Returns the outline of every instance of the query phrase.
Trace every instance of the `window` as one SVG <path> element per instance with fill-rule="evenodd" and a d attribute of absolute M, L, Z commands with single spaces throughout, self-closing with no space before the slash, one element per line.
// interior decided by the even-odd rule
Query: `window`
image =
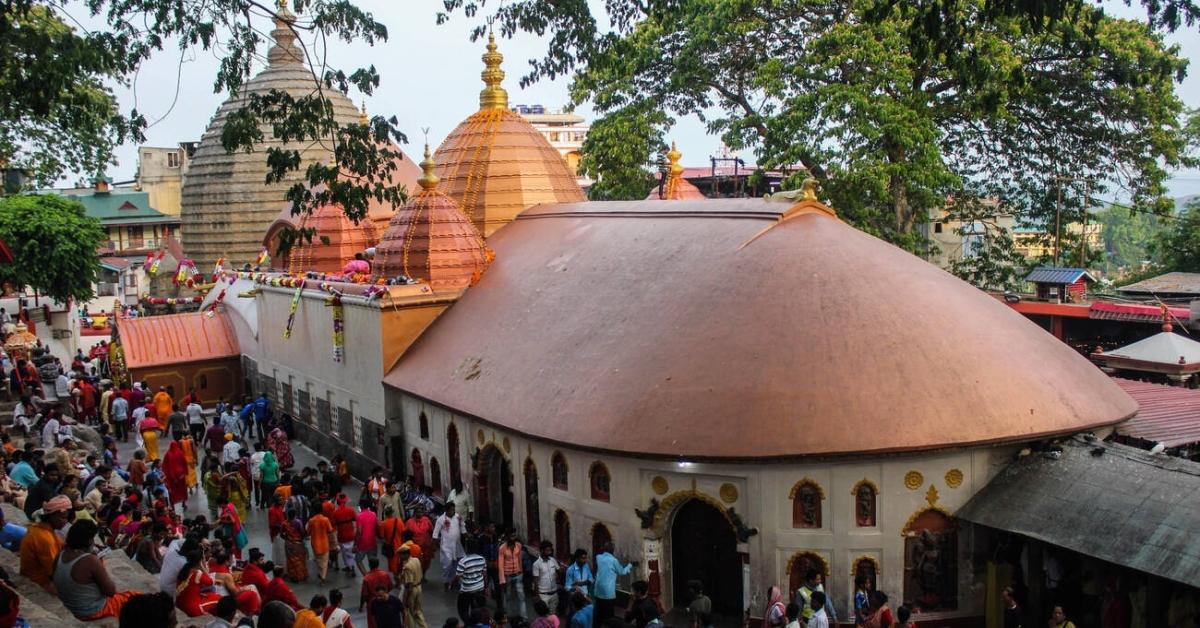
<path fill-rule="evenodd" d="M 789 496 L 793 504 L 793 528 L 799 528 L 814 529 L 822 527 L 822 501 L 824 497 L 823 490 L 812 480 L 805 478 L 799 482 L 793 487 Z"/>
<path fill-rule="evenodd" d="M 201 374 L 198 378 L 198 388 L 202 390 L 208 388 L 208 380 L 206 374 Z"/>
<path fill-rule="evenodd" d="M 167 152 L 167 166 L 170 168 L 177 168 L 181 166 L 180 159 L 180 154 L 177 152 Z"/>
<path fill-rule="evenodd" d="M 456 426 L 452 424 L 447 428 L 447 444 L 449 459 L 449 468 L 451 487 L 456 490 L 461 490 L 461 468 L 459 455 L 460 445 L 458 432 Z"/>
<path fill-rule="evenodd" d="M 571 547 L 571 539 L 570 524 L 568 516 L 562 509 L 556 511 L 554 515 L 555 533 L 555 547 L 558 558 L 564 561 L 568 560 L 572 552 Z"/>
<path fill-rule="evenodd" d="M 860 557 L 855 561 L 853 570 L 856 588 L 860 578 L 864 579 L 869 585 L 868 590 L 872 591 L 876 590 L 877 578 L 879 567 L 878 563 L 874 558 L 868 557 Z"/>
<path fill-rule="evenodd" d="M 142 226 L 131 226 L 127 228 L 128 248 L 137 249 L 143 246 L 144 239 Z"/>
<path fill-rule="evenodd" d="M 915 515 L 904 528 L 905 542 L 904 602 L 925 611 L 957 610 L 957 526 L 952 518 L 939 510 L 927 509 Z"/>
<path fill-rule="evenodd" d="M 605 524 L 597 522 L 593 525 L 591 533 L 592 537 L 592 556 L 593 558 L 603 552 L 606 544 L 611 543 L 613 540 L 611 533 Z"/>
<path fill-rule="evenodd" d="M 558 132 L 552 132 L 549 134 L 551 138 L 549 138 L 551 142 L 556 142 L 560 140 L 560 133 Z"/>
<path fill-rule="evenodd" d="M 442 493 L 442 486 L 440 464 L 436 457 L 431 457 L 430 462 L 430 473 L 431 489 L 434 494 L 441 495 Z"/>
<path fill-rule="evenodd" d="M 856 484 L 852 492 L 855 499 L 855 522 L 858 527 L 874 527 L 876 523 L 877 496 L 878 492 L 874 484 L 865 479 Z"/>
<path fill-rule="evenodd" d="M 794 592 L 806 582 L 810 573 L 815 571 L 827 578 L 829 574 L 828 563 L 818 554 L 808 551 L 801 551 L 793 555 L 788 563 L 789 592 Z"/>
<path fill-rule="evenodd" d="M 593 463 L 589 471 L 589 475 L 592 499 L 607 502 L 610 500 L 610 487 L 611 481 L 609 473 L 605 465 L 598 461 Z"/>
<path fill-rule="evenodd" d="M 429 423 L 425 412 L 421 412 L 419 416 L 419 429 L 420 437 L 425 440 L 429 440 Z"/>
<path fill-rule="evenodd" d="M 937 233 L 942 233 L 943 231 L 943 223 L 939 222 L 938 222 L 934 224 L 934 232 Z"/>
<path fill-rule="evenodd" d="M 536 541 L 540 540 L 540 519 L 538 477 L 536 465 L 531 458 L 527 458 L 524 465 L 524 474 L 527 522 L 527 538 L 530 545 L 534 545 Z"/>
<path fill-rule="evenodd" d="M 568 488 L 568 467 L 564 456 L 559 452 L 555 452 L 552 457 L 551 461 L 552 479 L 552 483 L 555 488 L 566 491 Z"/>
<path fill-rule="evenodd" d="M 424 470 L 422 458 L 420 451 L 414 447 L 411 453 L 411 473 L 414 484 L 419 488 L 425 487 L 424 474 Z"/>

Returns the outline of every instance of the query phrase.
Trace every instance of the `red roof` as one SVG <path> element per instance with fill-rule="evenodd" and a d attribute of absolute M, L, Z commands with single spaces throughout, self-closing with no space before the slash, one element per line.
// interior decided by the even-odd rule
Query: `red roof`
<path fill-rule="evenodd" d="M 1159 323 L 1163 321 L 1162 308 L 1158 305 L 1144 304 L 1121 304 L 1103 301 L 1098 301 L 1091 304 L 1089 310 L 1090 318 L 1112 320 L 1122 320 L 1134 322 Z M 1168 309 L 1172 317 L 1185 321 L 1189 319 L 1190 314 L 1187 307 L 1173 307 Z"/>
<path fill-rule="evenodd" d="M 1139 411 L 1130 419 L 1117 427 L 1118 434 L 1164 444 L 1167 448 L 1200 442 L 1200 391 L 1187 388 L 1124 379 L 1114 378 L 1117 384 L 1140 405 Z"/>
<path fill-rule="evenodd" d="M 497 257 L 479 282 L 430 326 L 387 375 L 384 384 L 452 410 L 534 438 L 581 448 L 669 458 L 752 459 L 936 449 L 997 442 L 1019 442 L 1119 423 L 1135 413 L 1136 403 L 1091 363 L 1010 308 L 925 261 L 841 222 L 813 200 L 791 205 L 757 198 L 685 201 L 621 201 L 542 205 L 527 210 L 488 240 Z"/>
<path fill-rule="evenodd" d="M 221 311 L 217 310 L 207 313 L 185 313 L 172 315 L 120 318 L 117 323 L 118 331 L 128 369 L 133 369 L 186 362 L 194 362 L 238 356 L 240 351 L 235 332 L 228 318 Z"/>

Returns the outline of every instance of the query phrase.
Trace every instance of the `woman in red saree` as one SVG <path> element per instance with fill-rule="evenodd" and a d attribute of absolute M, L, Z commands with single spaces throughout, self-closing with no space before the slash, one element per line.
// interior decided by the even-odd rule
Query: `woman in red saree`
<path fill-rule="evenodd" d="M 277 426 L 267 435 L 267 447 L 274 453 L 277 462 L 280 469 L 290 469 L 294 464 L 294 460 L 290 448 L 290 444 L 286 432 Z"/>
<path fill-rule="evenodd" d="M 222 526 L 229 538 L 233 539 L 234 543 L 234 555 L 237 559 L 241 560 L 241 552 L 248 544 L 248 536 L 242 525 L 242 521 L 235 506 L 231 501 L 227 501 L 221 510 L 218 521 Z"/>
<path fill-rule="evenodd" d="M 178 577 L 175 603 L 176 607 L 190 617 L 197 617 L 211 613 L 218 601 L 222 598 L 222 594 L 213 590 L 214 580 L 202 569 L 203 554 L 199 549 L 187 555 L 187 560 Z"/>
<path fill-rule="evenodd" d="M 185 453 L 181 444 L 178 440 L 173 440 L 170 444 L 167 452 L 163 459 L 162 467 L 171 505 L 186 503 L 188 490 L 187 478 L 188 474 L 188 466 Z"/>

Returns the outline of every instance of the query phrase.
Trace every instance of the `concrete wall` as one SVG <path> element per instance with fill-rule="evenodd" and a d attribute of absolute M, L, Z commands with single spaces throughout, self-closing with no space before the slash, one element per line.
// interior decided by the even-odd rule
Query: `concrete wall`
<path fill-rule="evenodd" d="M 432 456 L 438 459 L 443 485 L 449 491 L 450 452 L 447 448 L 447 428 L 453 423 L 458 431 L 464 480 L 471 481 L 471 454 L 481 447 L 495 447 L 506 455 L 513 471 L 514 519 L 517 529 L 526 534 L 525 460 L 533 460 L 538 472 L 539 518 L 542 537 L 554 541 L 554 512 L 560 509 L 569 516 L 572 546 L 590 549 L 593 524 L 602 523 L 613 533 L 619 557 L 641 561 L 642 577 L 646 576 L 644 559 L 648 552 L 660 551 L 666 572 L 670 571 L 671 554 L 669 528 L 673 509 L 694 497 L 736 512 L 747 525 L 760 531 L 737 548 L 749 559 L 744 602 L 757 613 L 765 604 L 764 593 L 769 585 L 788 586 L 788 563 L 800 552 L 811 552 L 823 557 L 830 570 L 826 584 L 842 618 L 847 618 L 853 595 L 853 565 L 861 558 L 870 557 L 879 563 L 878 584 L 898 605 L 903 599 L 905 556 L 905 527 L 913 517 L 931 508 L 951 514 L 987 483 L 1009 458 L 1012 448 L 998 447 L 828 462 L 764 464 L 715 464 L 641 459 L 581 451 L 537 441 L 464 417 L 388 388 L 388 407 L 400 420 L 407 464 L 412 449 L 419 449 L 428 483 Z M 928 619 L 981 613 L 983 599 L 971 553 L 970 527 L 962 527 L 959 534 L 958 611 L 923 615 Z M 822 526 L 816 529 L 796 529 L 792 524 L 791 488 L 806 477 L 822 489 Z M 875 527 L 857 526 L 853 488 L 863 479 L 879 487 Z M 611 472 L 611 497 L 608 503 L 591 499 L 588 470 L 598 460 Z M 644 530 L 634 509 L 647 509 L 652 497 L 665 504 L 664 525 Z M 565 455 L 569 470 L 568 491 L 552 486 L 551 459 L 556 451 Z M 671 577 L 663 577 L 664 601 L 672 603 Z M 421 436 L 419 419 L 423 412 L 428 423 L 428 439 Z"/>
<path fill-rule="evenodd" d="M 379 435 L 385 424 L 382 383 L 382 360 L 379 305 L 349 298 L 344 301 L 345 327 L 345 357 L 340 363 L 333 360 L 333 327 L 332 308 L 325 306 L 325 293 L 306 290 L 299 302 L 290 339 L 283 338 L 294 290 L 260 286 L 260 293 L 256 298 L 259 334 L 252 345 L 243 344 L 242 351 L 254 364 L 252 384 L 256 392 L 265 386 L 279 410 L 293 416 L 298 436 L 324 456 L 339 454 L 347 457 L 356 471 L 363 472 L 374 461 L 384 460 L 378 447 Z"/>

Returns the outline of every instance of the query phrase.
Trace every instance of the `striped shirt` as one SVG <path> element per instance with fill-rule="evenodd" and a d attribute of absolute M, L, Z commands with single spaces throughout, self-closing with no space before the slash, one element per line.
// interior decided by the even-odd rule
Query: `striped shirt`
<path fill-rule="evenodd" d="M 469 554 L 460 559 L 457 564 L 457 573 L 460 583 L 460 591 L 464 593 L 478 592 L 484 590 L 484 579 L 486 572 L 486 561 L 482 556 L 475 554 Z"/>

